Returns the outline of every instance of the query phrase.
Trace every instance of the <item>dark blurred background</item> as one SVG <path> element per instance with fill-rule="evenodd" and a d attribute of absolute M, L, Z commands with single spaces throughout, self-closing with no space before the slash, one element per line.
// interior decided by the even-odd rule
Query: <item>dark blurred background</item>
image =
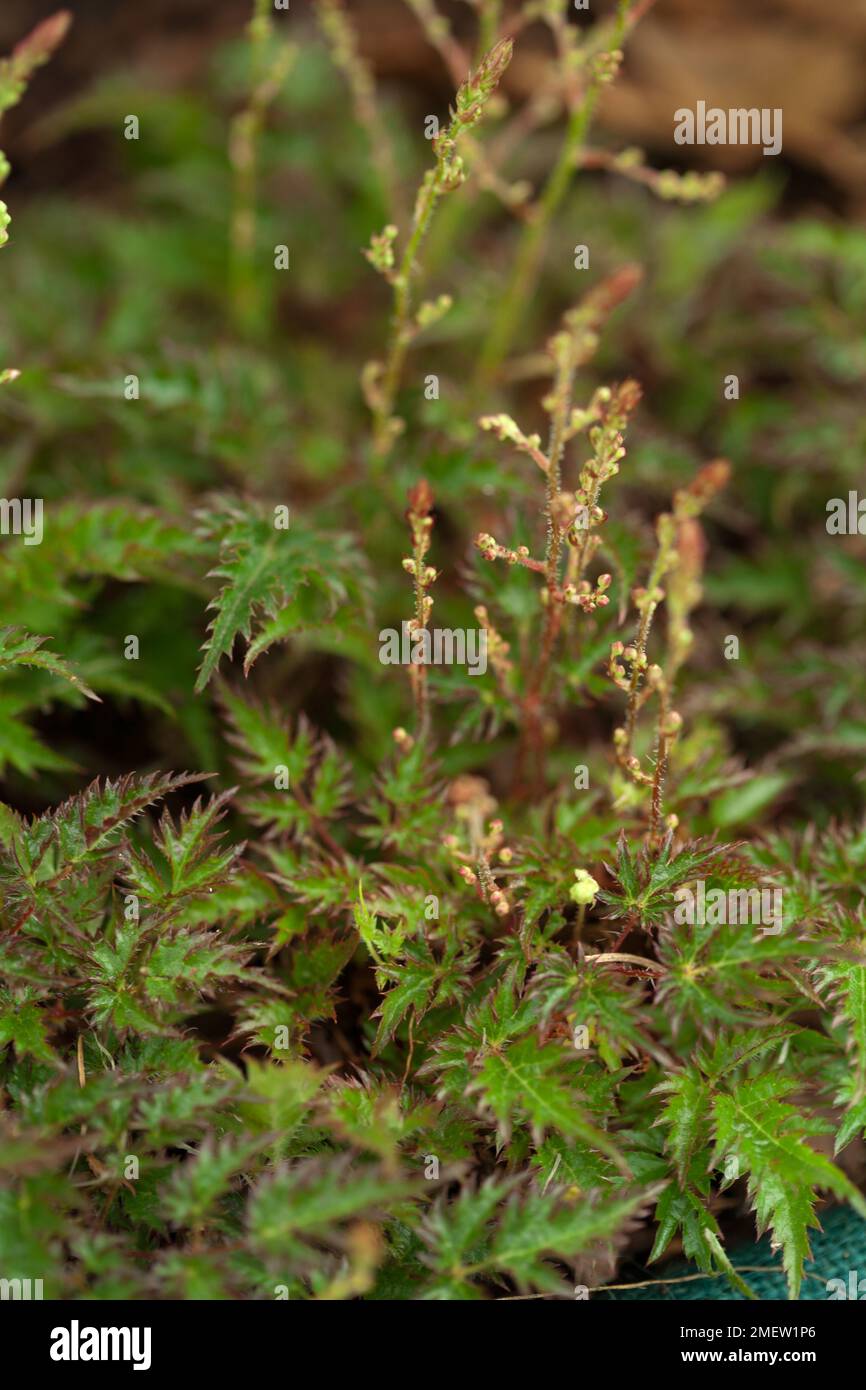
<path fill-rule="evenodd" d="M 788 196 L 860 217 L 866 213 L 866 0 L 659 0 L 630 38 L 624 74 L 605 94 L 600 123 L 618 140 L 636 140 L 653 155 L 678 163 L 681 152 L 672 142 L 672 111 L 680 106 L 693 106 L 698 97 L 720 107 L 758 105 L 784 108 L 784 149 L 780 161 L 788 175 Z M 59 178 L 88 181 L 101 175 L 89 138 L 38 153 L 31 146 L 26 162 L 16 157 L 25 146 L 34 111 L 46 112 L 112 70 L 141 68 L 173 87 L 204 82 L 210 54 L 217 43 L 237 36 L 250 15 L 247 0 L 147 0 L 146 4 L 114 3 L 110 0 L 78 0 L 70 5 L 76 23 L 61 50 L 36 80 L 31 96 L 3 124 L 19 187 Z M 451 90 L 443 66 L 427 45 L 417 21 L 403 0 L 348 0 L 347 8 L 355 18 L 364 52 L 381 81 L 401 85 L 422 108 Z M 517 100 L 543 83 L 546 59 L 543 36 L 536 32 L 534 43 L 522 41 L 507 78 L 507 92 Z M 57 10 L 56 0 L 5 0 L 0 15 L 0 50 L 7 51 L 34 23 Z M 690 163 L 740 173 L 763 162 L 761 153 L 743 145 L 690 149 Z M 474 32 L 475 16 L 466 3 L 441 4 L 459 36 Z M 290 13 L 277 16 L 282 24 L 304 23 L 313 0 L 292 0 Z M 585 23 L 611 7 L 597 2 L 576 17 Z"/>

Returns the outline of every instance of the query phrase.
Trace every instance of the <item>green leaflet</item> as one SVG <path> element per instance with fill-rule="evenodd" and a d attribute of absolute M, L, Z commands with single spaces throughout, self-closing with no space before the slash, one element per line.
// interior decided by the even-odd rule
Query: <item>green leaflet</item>
<path fill-rule="evenodd" d="M 606 1153 L 627 1176 L 630 1170 L 614 1141 L 595 1126 L 583 1111 L 579 1103 L 580 1067 L 560 1044 L 540 1045 L 530 1036 L 500 1050 L 492 1051 L 484 1060 L 472 1089 L 480 1092 L 481 1104 L 495 1115 L 501 1136 L 507 1138 L 516 1119 L 525 1117 L 539 1136 L 552 1128 L 562 1134 L 581 1138 Z"/>
<path fill-rule="evenodd" d="M 860 1213 L 866 1217 L 866 1201 L 843 1172 L 808 1144 L 807 1139 L 828 1130 L 827 1124 L 807 1116 L 778 1098 L 796 1085 L 792 1078 L 770 1074 L 739 1083 L 730 1095 L 719 1095 L 714 1102 L 716 1141 L 714 1161 L 730 1158 L 734 1175 L 748 1174 L 750 1195 L 755 1208 L 760 1232 L 769 1226 L 783 1253 L 783 1262 L 792 1299 L 798 1296 L 804 1262 L 809 1253 L 808 1230 L 818 1224 L 814 1209 L 817 1191 L 829 1191 L 850 1201 Z"/>
<path fill-rule="evenodd" d="M 563 1282 L 549 1261 L 556 1258 L 568 1262 L 588 1250 L 602 1247 L 620 1232 L 640 1205 L 640 1197 L 600 1198 L 597 1202 L 570 1198 L 557 1188 L 546 1194 L 531 1191 L 521 1195 L 510 1185 L 488 1182 L 476 1191 L 463 1193 L 450 1207 L 438 1206 L 424 1224 L 424 1237 L 431 1250 L 431 1261 L 438 1276 L 425 1296 L 429 1299 L 465 1299 L 479 1296 L 473 1281 L 508 1274 L 520 1288 L 534 1287 L 563 1295 Z"/>
<path fill-rule="evenodd" d="M 238 635 L 248 642 L 243 672 L 247 675 L 258 656 L 275 642 L 286 640 L 292 633 L 332 616 L 343 603 L 361 609 L 364 601 L 364 573 L 361 559 L 349 536 L 328 536 L 305 527 L 301 522 L 279 527 L 275 513 L 269 517 L 260 509 L 243 510 L 227 505 L 224 510 L 202 513 L 200 533 L 219 546 L 219 560 L 209 574 L 226 582 L 209 606 L 214 611 L 195 688 L 200 692 L 208 684 L 224 655 L 231 655 Z"/>

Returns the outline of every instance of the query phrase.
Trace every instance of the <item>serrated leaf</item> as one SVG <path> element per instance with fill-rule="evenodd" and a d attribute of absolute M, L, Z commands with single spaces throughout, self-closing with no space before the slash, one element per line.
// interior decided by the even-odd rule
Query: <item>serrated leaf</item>
<path fill-rule="evenodd" d="M 629 1174 L 628 1165 L 613 1140 L 593 1123 L 581 1104 L 580 1077 L 581 1067 L 560 1043 L 540 1044 L 534 1036 L 529 1036 L 501 1049 L 492 1050 L 484 1059 L 471 1089 L 480 1094 L 482 1106 L 495 1114 L 502 1138 L 507 1141 L 515 1121 L 523 1117 L 528 1119 L 538 1138 L 551 1129 L 563 1135 L 581 1138 L 607 1155 L 623 1173 Z"/>
<path fill-rule="evenodd" d="M 814 1210 L 817 1190 L 828 1190 L 848 1200 L 866 1218 L 866 1201 L 841 1169 L 807 1143 L 807 1139 L 828 1131 L 826 1123 L 806 1115 L 778 1098 L 797 1084 L 792 1076 L 769 1074 L 740 1082 L 729 1095 L 719 1095 L 714 1102 L 716 1146 L 713 1162 L 727 1156 L 735 1165 L 735 1171 L 749 1174 L 749 1192 L 756 1211 L 759 1232 L 770 1226 L 775 1244 L 781 1247 L 791 1298 L 798 1298 L 805 1260 L 809 1255 L 808 1231 L 818 1225 Z"/>
<path fill-rule="evenodd" d="M 699 1076 L 692 1072 L 685 1072 L 656 1087 L 657 1091 L 668 1094 L 665 1105 L 657 1123 L 663 1124 L 667 1131 L 666 1146 L 674 1163 L 680 1183 L 684 1185 L 693 1159 L 698 1151 L 708 1143 L 710 1136 L 710 1124 L 712 1093 L 708 1084 Z"/>
<path fill-rule="evenodd" d="M 100 697 L 87 686 L 68 661 L 53 652 L 46 650 L 44 644 L 50 639 L 44 636 L 36 636 L 27 632 L 24 628 L 6 627 L 0 629 L 0 670 L 20 665 L 42 669 L 67 681 L 89 699 L 100 702 Z"/>
<path fill-rule="evenodd" d="M 30 1055 L 43 1061 L 52 1062 L 57 1059 L 49 1043 L 45 1015 L 35 1002 L 27 1002 L 7 995 L 0 998 L 0 1049 L 12 1043 L 18 1056 Z"/>
<path fill-rule="evenodd" d="M 369 1220 L 375 1220 L 384 1206 L 409 1197 L 413 1186 L 404 1179 L 386 1175 L 373 1165 L 353 1165 L 347 1157 L 325 1164 L 319 1159 L 304 1160 L 274 1173 L 260 1182 L 251 1197 L 249 1215 L 249 1238 L 253 1245 L 285 1262 L 288 1268 L 302 1268 L 314 1257 L 307 1242 L 338 1242 L 343 1224 L 362 1215 Z"/>
<path fill-rule="evenodd" d="M 340 604 L 363 602 L 363 563 L 350 538 L 337 534 L 330 536 L 298 526 L 281 530 L 260 510 L 225 504 L 221 512 L 202 513 L 202 532 L 218 542 L 219 562 L 209 574 L 226 582 L 208 607 L 214 612 L 195 689 L 203 691 L 224 656 L 231 655 L 238 637 L 245 639 L 248 648 L 244 666 L 246 675 L 260 653 L 275 641 L 283 641 L 295 631 L 332 615 Z M 294 607 L 300 590 L 307 587 L 321 602 L 311 610 Z M 261 628 L 266 635 L 253 642 L 253 628 Z"/>

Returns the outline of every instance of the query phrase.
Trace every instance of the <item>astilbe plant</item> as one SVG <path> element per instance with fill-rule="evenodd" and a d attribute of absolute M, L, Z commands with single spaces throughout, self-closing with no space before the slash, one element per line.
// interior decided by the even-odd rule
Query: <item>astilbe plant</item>
<path fill-rule="evenodd" d="M 618 501 L 642 390 L 633 378 L 593 385 L 588 366 L 641 275 L 631 264 L 612 272 L 567 310 L 543 354 L 507 361 L 542 264 L 545 239 L 575 168 L 588 166 L 588 121 L 643 5 L 619 4 L 614 21 L 579 37 L 551 4 L 527 6 L 501 35 L 499 5 L 480 3 L 479 58 L 469 61 L 407 224 L 374 234 L 366 254 L 393 295 L 382 358 L 361 373 L 373 431 L 362 455 L 385 506 L 351 524 L 357 484 L 286 513 L 282 496 L 204 491 L 193 527 L 166 509 L 117 502 L 56 504 L 44 548 L 4 553 L 1 582 L 22 620 L 0 632 L 2 758 L 23 774 L 73 770 L 30 726 L 34 715 L 62 699 L 77 711 L 93 696 L 183 704 L 192 748 L 213 754 L 221 789 L 207 791 L 203 774 L 151 771 L 95 781 L 32 817 L 0 805 L 0 1144 L 7 1181 L 0 1199 L 1 1268 L 68 1297 L 466 1299 L 599 1288 L 612 1281 L 621 1255 L 651 1227 L 652 1261 L 674 1247 L 748 1296 L 718 1215 L 731 1188 L 777 1245 L 792 1297 L 797 1297 L 820 1202 L 866 1203 L 836 1155 L 866 1131 L 866 922 L 859 894 L 866 844 L 859 828 L 723 842 L 705 833 L 705 806 L 742 781 L 742 771 L 723 764 L 694 790 L 695 751 L 677 693 L 690 656 L 708 542 L 701 524 L 730 478 L 728 464 L 714 459 L 678 487 L 650 533 Z M 439 509 L 410 410 L 399 414 L 410 345 L 450 307 L 443 297 L 416 306 L 422 247 L 442 195 L 461 198 L 466 175 L 520 205 L 496 163 L 503 131 L 483 143 L 480 130 L 523 24 L 539 13 L 553 27 L 568 134 L 531 217 L 453 438 L 497 439 L 520 505 L 487 497 L 464 518 L 464 557 L 447 572 L 454 504 Z M 37 619 L 89 603 L 108 584 L 213 598 L 195 690 L 171 697 L 95 660 L 55 654 Z M 280 683 L 254 683 L 286 642 L 353 662 L 395 712 L 385 755 L 369 759 L 344 729 L 318 730 Z M 232 315 L 243 332 L 262 330 L 255 253 L 256 146 L 291 57 L 277 51 L 260 7 L 252 33 L 255 76 L 233 130 Z M 373 616 L 397 615 L 414 641 L 433 632 L 439 596 L 452 613 L 474 612 L 489 663 L 476 677 L 410 662 L 407 680 L 378 666 Z M 683 892 L 700 882 L 708 895 L 781 890 L 785 913 L 770 931 L 747 921 L 682 920 Z M 341 6 L 326 0 L 322 22 L 373 142 L 382 128 L 374 87 Z M 33 36 L 4 71 L 16 87 L 61 36 L 62 20 Z M 431 4 L 412 4 L 452 71 L 464 52 Z M 655 191 L 695 201 L 712 191 L 672 176 Z M 390 466 L 405 444 L 414 472 L 407 491 Z M 355 688 L 343 707 L 362 729 L 367 707 Z M 385 524 L 393 562 L 371 563 Z M 225 672 L 239 638 L 247 645 L 242 669 Z M 517 423 L 542 412 L 545 432 Z M 193 714 L 212 693 L 207 725 Z"/>

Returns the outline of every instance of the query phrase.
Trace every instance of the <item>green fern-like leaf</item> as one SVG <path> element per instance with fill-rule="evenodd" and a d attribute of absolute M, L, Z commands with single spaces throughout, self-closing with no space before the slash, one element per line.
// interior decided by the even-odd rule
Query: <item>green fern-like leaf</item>
<path fill-rule="evenodd" d="M 20 665 L 38 668 L 65 679 L 88 698 L 99 702 L 99 697 L 84 682 L 68 661 L 53 652 L 46 650 L 44 645 L 49 639 L 43 636 L 35 636 L 20 628 L 7 627 L 0 629 L 0 670 L 7 669 Z"/>
<path fill-rule="evenodd" d="M 226 581 L 210 607 L 214 612 L 196 685 L 197 691 L 205 688 L 224 656 L 230 656 L 239 635 L 248 643 L 243 669 L 247 675 L 258 656 L 275 642 L 286 640 L 292 633 L 332 615 L 342 603 L 360 605 L 363 599 L 363 564 L 349 537 L 331 536 L 296 525 L 281 530 L 260 508 L 243 510 L 229 503 L 222 511 L 202 513 L 201 533 L 219 545 L 219 561 L 210 576 Z"/>
<path fill-rule="evenodd" d="M 791 1298 L 797 1298 L 809 1249 L 808 1231 L 818 1225 L 815 1210 L 816 1193 L 823 1189 L 849 1201 L 866 1219 L 866 1201 L 846 1175 L 806 1141 L 829 1130 L 827 1123 L 804 1114 L 779 1098 L 797 1085 L 791 1076 L 768 1074 L 739 1082 L 730 1094 L 717 1096 L 714 1102 L 716 1145 L 713 1162 L 717 1164 L 727 1157 L 732 1161 L 734 1173 L 748 1173 L 750 1194 L 757 1216 L 759 1231 L 770 1227 L 775 1244 L 781 1247 Z"/>

